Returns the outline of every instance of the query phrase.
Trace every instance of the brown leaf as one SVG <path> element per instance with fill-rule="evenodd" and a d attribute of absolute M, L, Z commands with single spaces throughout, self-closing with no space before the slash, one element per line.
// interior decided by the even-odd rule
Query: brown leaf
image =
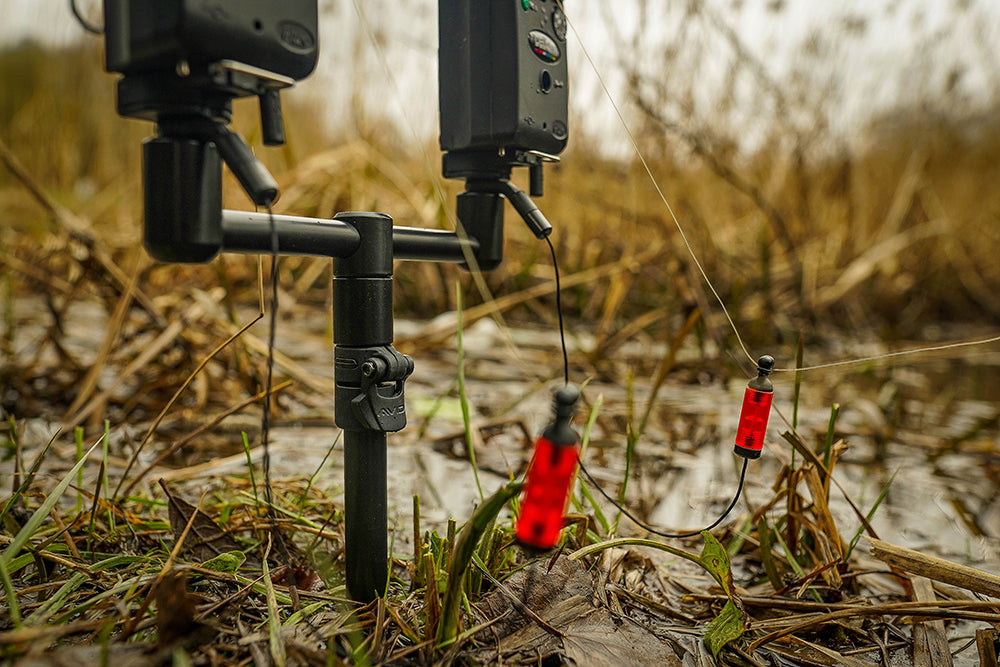
<path fill-rule="evenodd" d="M 574 597 L 589 598 L 593 593 L 593 584 L 582 563 L 563 556 L 557 559 L 550 569 L 544 561 L 532 564 L 508 578 L 505 583 L 506 589 L 518 596 L 518 601 L 531 610 L 537 611 L 558 602 Z M 488 620 L 507 615 L 486 631 L 502 638 L 530 622 L 529 618 L 517 610 L 518 604 L 512 602 L 504 591 L 494 590 L 483 599 L 479 608 Z"/>
<path fill-rule="evenodd" d="M 157 625 L 159 642 L 161 646 L 169 645 L 190 635 L 199 625 L 195 620 L 195 600 L 187 591 L 187 578 L 183 573 L 172 571 L 166 574 L 156 587 Z"/>
<path fill-rule="evenodd" d="M 179 539 L 188 523 L 194 520 L 186 538 L 181 552 L 198 561 L 202 562 L 229 551 L 243 551 L 242 547 L 229 535 L 221 530 L 215 522 L 208 515 L 170 491 L 169 487 L 161 480 L 160 485 L 167 496 L 169 508 L 169 522 L 175 539 Z"/>
<path fill-rule="evenodd" d="M 505 588 L 520 597 L 519 601 L 544 621 L 546 628 L 520 612 L 503 591 L 492 591 L 483 601 L 480 608 L 488 618 L 505 617 L 479 634 L 479 638 L 494 645 L 498 639 L 500 652 L 504 660 L 520 655 L 543 660 L 549 656 L 559 656 L 561 663 L 568 664 L 616 667 L 625 664 L 654 664 L 669 667 L 681 664 L 671 649 L 649 632 L 624 618 L 619 623 L 608 610 L 596 607 L 591 601 L 594 590 L 593 582 L 580 562 L 561 556 L 549 570 L 545 561 L 534 563 L 506 580 Z M 560 634 L 553 634 L 550 628 L 555 628 Z"/>

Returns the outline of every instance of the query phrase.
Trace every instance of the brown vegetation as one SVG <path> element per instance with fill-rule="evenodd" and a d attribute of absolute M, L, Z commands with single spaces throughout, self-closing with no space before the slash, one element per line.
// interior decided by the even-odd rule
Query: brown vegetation
<path fill-rule="evenodd" d="M 101 457 L 96 485 L 68 487 L 78 506 L 64 515 L 45 499 L 75 460 L 67 436 L 56 441 L 53 479 L 35 479 L 30 461 L 49 452 L 12 421 L 3 438 L 16 472 L 0 548 L 7 600 L 21 600 L 28 628 L 12 617 L 1 622 L 0 641 L 14 658 L 32 652 L 32 642 L 75 641 L 62 654 L 67 661 L 166 661 L 186 650 L 206 664 L 384 661 L 411 665 L 470 657 L 522 656 L 542 640 L 557 659 L 574 654 L 560 645 L 613 633 L 615 625 L 642 619 L 658 650 L 705 652 L 683 641 L 725 612 L 752 643 L 732 642 L 722 655 L 732 664 L 756 664 L 762 653 L 799 664 L 860 664 L 859 651 L 888 655 L 903 646 L 928 660 L 946 641 L 934 618 L 998 622 L 994 605 L 932 588 L 929 582 L 894 560 L 894 573 L 851 554 L 857 540 L 838 527 L 828 506 L 843 445 L 832 426 L 818 445 L 791 431 L 784 438 L 805 462 L 784 461 L 771 499 L 719 531 L 735 566 L 749 573 L 746 589 L 734 586 L 727 557 L 684 552 L 670 551 L 708 570 L 672 580 L 632 543 L 606 541 L 620 532 L 596 516 L 580 516 L 564 536 L 566 550 L 597 573 L 595 586 L 563 557 L 556 566 L 580 593 L 534 610 L 548 618 L 574 617 L 566 626 L 525 623 L 505 637 L 454 633 L 488 620 L 470 612 L 441 640 L 442 605 L 494 590 L 487 608 L 520 609 L 494 580 L 525 564 L 510 546 L 510 527 L 481 517 L 474 568 L 450 569 L 449 554 L 462 537 L 413 528 L 416 558 L 396 561 L 390 600 L 357 610 L 343 599 L 336 562 L 322 566 L 306 557 L 336 561 L 342 541 L 339 506 L 309 478 L 275 481 L 282 532 L 296 539 L 275 571 L 269 528 L 252 476 L 230 477 L 195 509 L 175 489 L 150 487 L 146 474 L 163 463 L 194 467 L 207 455 L 243 455 L 232 437 L 217 452 L 198 439 L 224 417 L 253 405 L 262 387 L 264 343 L 240 329 L 257 312 L 262 269 L 254 258 L 225 258 L 194 268 L 154 265 L 140 248 L 139 142 L 151 129 L 113 114 L 113 80 L 100 70 L 98 49 L 87 47 L 49 53 L 27 43 L 0 55 L 0 209 L 5 223 L 0 230 L 0 406 L 5 414 L 79 426 L 76 456 L 111 423 L 126 435 Z M 821 152 L 778 136 L 750 156 L 705 129 L 680 124 L 636 89 L 634 100 L 643 120 L 639 143 L 696 254 L 751 347 L 778 346 L 789 358 L 799 335 L 818 343 L 831 337 L 934 338 L 930 326 L 961 321 L 991 326 L 1000 321 L 1000 268 L 994 259 L 999 233 L 1000 114 L 955 118 L 910 110 L 873 121 L 860 150 Z M 544 201 L 566 286 L 562 300 L 576 330 L 594 334 L 594 345 L 572 361 L 590 376 L 629 386 L 625 419 L 594 418 L 605 439 L 642 438 L 633 416 L 632 374 L 656 377 L 657 388 L 692 328 L 702 363 L 726 372 L 740 359 L 730 330 L 640 163 L 607 159 L 580 138 L 548 176 Z M 324 217 L 340 210 L 386 210 L 401 224 L 451 228 L 455 185 L 440 183 L 436 163 L 406 158 L 392 126 L 372 118 L 340 137 L 323 136 L 318 106 L 289 99 L 289 145 L 259 151 L 283 187 L 277 212 Z M 456 307 L 455 280 L 480 317 L 499 310 L 508 318 L 551 326 L 555 320 L 548 252 L 508 213 L 507 261 L 484 279 L 500 305 L 492 304 L 457 267 L 402 265 L 396 275 L 397 313 L 424 319 Z M 329 379 L 280 357 L 279 408 L 308 420 L 329 419 Z M 291 258 L 281 263 L 282 308 L 328 308 L 330 260 Z M 628 342 L 668 342 L 666 358 L 630 359 L 627 377 L 614 364 L 616 350 Z M 443 338 L 431 329 L 399 343 L 430 352 Z M 255 143 L 253 111 L 240 105 L 237 126 Z M 997 424 L 984 418 L 971 433 L 946 444 L 950 451 Z M 854 511 L 863 532 L 882 499 Z M 226 205 L 247 206 L 236 182 L 229 180 Z M 926 634 L 918 648 L 900 629 L 911 623 Z M 147 445 L 157 461 L 145 467 L 131 463 Z M 540 378 L 557 374 L 556 354 L 548 354 Z M 993 634 L 976 637 L 981 652 L 991 655 Z M 74 332 L 82 312 L 99 326 Z M 244 567 L 224 560 L 235 552 L 252 561 Z M 18 544 L 24 525 L 36 530 Z"/>

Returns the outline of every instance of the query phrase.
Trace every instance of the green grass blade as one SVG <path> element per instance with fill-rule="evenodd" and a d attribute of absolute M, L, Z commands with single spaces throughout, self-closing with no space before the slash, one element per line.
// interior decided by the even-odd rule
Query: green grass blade
<path fill-rule="evenodd" d="M 257 514 L 261 515 L 259 495 L 255 479 L 253 463 L 247 434 L 245 431 L 241 431 L 241 439 L 243 448 L 247 461 L 247 466 L 256 505 Z"/>
<path fill-rule="evenodd" d="M 48 496 L 42 504 L 31 516 L 0 556 L 0 577 L 8 603 L 9 612 L 15 627 L 21 627 L 21 617 L 16 595 L 10 575 L 9 566 L 13 558 L 20 552 L 43 523 L 84 464 L 89 456 L 100 443 L 100 439 L 76 464 Z"/>
<path fill-rule="evenodd" d="M 849 544 L 848 548 L 843 558 L 845 563 L 850 556 L 866 527 L 866 523 L 870 524 L 871 520 L 879 507 L 885 499 L 894 480 L 900 469 L 897 469 L 883 487 L 878 497 L 871 508 L 866 515 L 866 521 L 860 525 Z"/>
<path fill-rule="evenodd" d="M 76 461 L 83 459 L 84 447 L 84 431 L 83 427 L 77 426 L 74 430 L 74 440 L 76 451 Z M 82 513 L 84 507 L 83 492 L 83 469 L 78 470 L 76 483 L 77 489 L 76 514 Z"/>
<path fill-rule="evenodd" d="M 580 460 L 584 459 L 589 443 L 593 427 L 603 403 L 603 395 L 598 395 L 589 414 L 581 435 L 581 445 Z M 606 535 L 610 532 L 610 525 L 607 519 L 586 483 L 578 480 L 579 490 L 590 506 L 595 519 Z M 578 511 L 582 511 L 582 503 L 574 496 L 574 505 Z"/>
<path fill-rule="evenodd" d="M 458 616 L 463 594 L 463 584 L 466 572 L 480 540 L 505 505 L 522 490 L 523 483 L 519 481 L 512 481 L 500 488 L 480 505 L 463 527 L 456 539 L 449 562 L 448 579 L 437 638 L 437 649 L 444 650 L 451 646 L 456 640 L 458 633 Z"/>
<path fill-rule="evenodd" d="M 103 424 L 104 428 L 104 433 L 101 440 L 102 446 L 102 464 L 98 489 L 103 491 L 104 497 L 110 502 L 106 510 L 108 524 L 111 532 L 115 533 L 115 515 L 110 503 L 111 499 L 108 472 L 108 464 L 110 433 L 110 424 L 109 420 L 105 419 Z"/>
<path fill-rule="evenodd" d="M 470 410 L 465 381 L 465 363 L 463 336 L 462 294 L 460 284 L 456 284 L 456 305 L 458 321 L 456 333 L 458 389 L 468 454 L 480 499 L 484 500 L 484 492 L 479 478 L 471 424 Z"/>
<path fill-rule="evenodd" d="M 60 482 L 47 496 L 44 502 L 32 515 L 0 556 L 0 565 L 7 566 L 13 557 L 19 553 L 42 524 L 84 464 L 89 456 L 103 440 L 103 436 L 76 464 Z"/>
<path fill-rule="evenodd" d="M 299 518 L 303 514 L 310 490 L 311 490 L 329 458 L 333 452 L 342 435 L 342 431 L 337 434 L 333 443 L 326 453 L 313 473 L 310 477 L 303 492 L 299 508 Z"/>
<path fill-rule="evenodd" d="M 20 609 L 17 601 L 16 592 L 9 572 L 7 568 L 7 563 L 0 561 L 0 583 L 2 583 L 3 590 L 8 602 L 8 607 L 10 619 L 15 629 L 19 629 L 24 626 L 21 621 Z"/>
<path fill-rule="evenodd" d="M 282 667 L 286 664 L 286 651 L 281 632 L 281 624 L 275 592 L 271 578 L 267 560 L 270 550 L 269 545 L 262 560 L 262 581 L 264 585 L 267 608 L 267 622 L 270 654 L 274 665 Z"/>
<path fill-rule="evenodd" d="M 91 576 L 87 573 L 79 572 L 75 574 L 54 593 L 40 606 L 25 619 L 28 624 L 37 625 L 44 623 L 47 618 L 61 607 L 69 595 L 89 580 Z"/>
<path fill-rule="evenodd" d="M 626 505 L 626 497 L 628 482 L 630 477 L 633 458 L 637 441 L 637 436 L 628 426 L 626 436 L 626 444 L 625 467 L 623 478 L 618 500 L 620 506 Z M 622 514 L 621 509 L 618 509 L 615 518 L 611 532 L 616 535 Z"/>
<path fill-rule="evenodd" d="M 145 585 L 156 579 L 157 573 L 146 573 L 122 581 L 116 585 L 95 595 L 72 607 L 63 610 L 61 614 L 53 618 L 50 624 L 56 625 L 67 623 L 70 619 L 75 617 L 106 600 L 120 598 L 127 601 L 132 598 L 138 590 L 142 589 Z"/>
<path fill-rule="evenodd" d="M 688 560 L 698 565 L 702 565 L 699 555 L 676 548 L 662 542 L 646 538 L 616 538 L 581 548 L 569 554 L 571 561 L 596 554 L 607 549 L 623 546 L 642 546 L 654 548 Z"/>
<path fill-rule="evenodd" d="M 3 525 L 3 521 L 6 515 L 23 493 L 31 484 L 46 455 L 60 433 L 56 432 L 50 439 L 34 461 L 30 470 L 25 478 L 16 491 L 0 511 L 0 525 Z M 12 423 L 12 434 L 14 432 Z"/>
<path fill-rule="evenodd" d="M 832 456 L 832 448 L 834 443 L 835 427 L 836 421 L 839 415 L 840 409 L 840 405 L 834 402 L 831 407 L 831 411 L 824 446 L 824 453 L 823 464 L 825 469 L 830 473 L 830 464 Z"/>

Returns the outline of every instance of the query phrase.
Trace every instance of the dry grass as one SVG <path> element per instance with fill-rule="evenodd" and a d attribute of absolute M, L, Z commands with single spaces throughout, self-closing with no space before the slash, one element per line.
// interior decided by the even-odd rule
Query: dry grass
<path fill-rule="evenodd" d="M 702 134 L 687 133 L 648 107 L 642 144 L 654 172 L 709 276 L 755 344 L 823 335 L 817 321 L 838 321 L 892 338 L 919 337 L 929 322 L 988 321 L 1000 316 L 999 273 L 990 255 L 1000 200 L 995 188 L 1000 131 L 996 114 L 953 120 L 912 111 L 873 122 L 865 150 L 820 157 L 783 147 L 790 137 L 777 136 L 754 156 L 738 156 Z M 112 112 L 113 82 L 95 66 L 100 54 L 92 48 L 45 56 L 31 46 L 8 53 L 0 64 L 13 83 L 0 108 L 0 139 L 53 200 L 88 220 L 113 253 L 129 252 L 139 237 L 139 138 L 149 133 L 148 125 L 119 119 Z M 658 307 L 677 314 L 646 329 L 651 332 L 676 330 L 694 305 L 716 313 L 668 214 L 639 165 L 601 159 L 583 148 L 569 149 L 562 164 L 551 170 L 543 206 L 558 228 L 555 238 L 565 273 L 574 273 L 645 253 L 643 264 L 611 281 L 598 281 L 568 292 L 569 313 L 600 324 L 605 334 Z M 354 135 L 333 139 L 320 136 L 317 107 L 294 102 L 289 110 L 289 145 L 260 151 L 284 188 L 279 210 L 328 217 L 338 210 L 384 210 L 404 225 L 451 227 L 451 205 L 438 200 L 437 167 L 405 156 L 395 131 L 373 119 Z M 495 293 L 514 292 L 549 278 L 549 267 L 541 248 L 510 213 L 506 264 L 486 278 Z M 398 275 L 398 302 L 403 309 L 425 317 L 455 307 L 451 283 L 462 274 L 450 267 L 412 266 Z M 0 174 L 0 192 L 7 224 L 3 231 L 4 247 L 23 252 L 25 238 L 44 238 L 48 216 L 6 170 Z M 314 259 L 286 262 L 286 279 L 304 294 L 311 285 L 323 293 Z M 257 131 L 252 109 L 239 104 L 237 124 L 253 141 Z M 236 184 L 227 182 L 226 202 L 231 207 L 247 206 Z M 429 141 L 423 154 L 437 154 Z"/>
<path fill-rule="evenodd" d="M 94 48 L 44 55 L 27 47 L 0 56 L 0 78 L 15 82 L 0 102 L 0 136 L 8 169 L 0 171 L 0 292 L 3 296 L 2 409 L 10 415 L 84 427 L 93 444 L 109 419 L 128 441 L 89 461 L 82 486 L 71 467 L 82 451 L 63 436 L 47 454 L 12 422 L 4 439 L 17 474 L 5 514 L 0 556 L 9 618 L 0 616 L 0 643 L 11 660 L 56 646 L 68 662 L 186 659 L 205 664 L 387 662 L 418 664 L 497 655 L 500 637 L 466 632 L 485 619 L 472 610 L 485 592 L 527 560 L 509 548 L 510 522 L 476 526 L 475 556 L 453 571 L 447 564 L 459 537 L 414 528 L 417 558 L 396 562 L 389 600 L 358 610 L 345 601 L 339 582 L 340 508 L 306 478 L 274 481 L 281 531 L 292 546 L 280 550 L 246 474 L 226 479 L 226 488 L 201 500 L 142 482 L 127 500 L 112 498 L 133 453 L 146 441 L 171 464 L 191 467 L 211 443 L 186 448 L 214 418 L 249 406 L 263 383 L 262 342 L 246 333 L 218 350 L 254 314 L 259 278 L 255 260 L 226 258 L 204 267 L 153 266 L 139 248 L 138 142 L 150 129 L 113 116 L 111 79 L 99 71 Z M 744 157 L 680 133 L 650 113 L 643 146 L 701 261 L 752 345 L 789 345 L 799 333 L 818 341 L 836 332 L 877 332 L 890 338 L 921 335 L 929 323 L 997 320 L 1000 273 L 992 258 L 1000 199 L 996 189 L 1000 129 L 991 118 L 963 125 L 914 113 L 881 120 L 864 152 L 819 158 L 774 151 Z M 789 661 L 851 663 L 855 651 L 890 652 L 913 641 L 899 627 L 928 618 L 966 618 L 997 623 L 993 607 L 957 596 L 936 602 L 906 571 L 889 576 L 850 553 L 855 541 L 835 524 L 828 508 L 839 447 L 831 432 L 824 445 L 786 436 L 806 462 L 782 470 L 771 500 L 719 533 L 729 555 L 694 575 L 697 587 L 667 577 L 630 543 L 614 542 L 595 505 L 565 533 L 565 547 L 598 578 L 589 592 L 616 621 L 638 618 L 677 645 L 727 609 L 742 636 L 721 654 L 729 664 L 752 664 L 770 651 Z M 554 239 L 567 285 L 563 302 L 576 327 L 596 335 L 592 355 L 575 360 L 588 374 L 625 383 L 613 359 L 624 342 L 698 339 L 703 363 L 727 369 L 733 342 L 665 210 L 638 165 L 607 160 L 576 147 L 549 174 L 544 208 L 557 227 Z M 403 160 L 392 130 L 373 120 L 353 135 L 334 139 L 315 134 L 316 108 L 289 106 L 290 146 L 263 154 L 284 188 L 278 211 L 323 217 L 339 210 L 385 210 L 404 225 L 450 227 L 450 205 L 436 199 L 437 180 L 422 160 Z M 501 305 L 482 305 L 469 277 L 453 267 L 408 264 L 397 273 L 397 312 L 423 317 L 454 308 L 458 279 L 476 317 L 498 308 L 509 318 L 553 323 L 551 271 L 545 251 L 511 215 L 504 267 L 485 278 Z M 329 261 L 296 258 L 282 262 L 283 307 L 325 307 L 329 296 Z M 279 374 L 296 381 L 279 407 L 311 417 L 328 408 L 329 382 L 279 357 Z M 96 308 L 103 330 L 74 331 L 64 325 L 81 305 Z M 55 481 L 69 479 L 77 507 L 45 505 Z M 440 635 L 445 599 L 467 601 L 459 622 Z M 751 574 L 745 591 L 730 585 L 726 557 Z M 674 369 L 673 356 L 634 364 L 635 373 Z M 571 598 L 536 613 L 580 615 Z M 237 185 L 229 181 L 226 204 L 244 206 Z M 596 415 L 606 438 L 624 430 Z M 29 345 L 14 344 L 22 327 L 33 327 Z M 232 566 L 224 555 L 241 552 L 250 564 Z M 561 639 L 583 630 L 569 624 L 555 629 Z M 14 314 L 14 302 L 31 302 L 38 310 Z M 248 109 L 237 125 L 253 136 Z M 522 655 L 526 646 L 509 639 L 511 655 Z M 429 334 L 418 341 L 426 348 L 442 337 Z M 678 556 L 704 564 L 704 553 Z M 32 459 L 49 475 L 34 477 Z M 860 520 L 877 505 L 856 508 Z"/>

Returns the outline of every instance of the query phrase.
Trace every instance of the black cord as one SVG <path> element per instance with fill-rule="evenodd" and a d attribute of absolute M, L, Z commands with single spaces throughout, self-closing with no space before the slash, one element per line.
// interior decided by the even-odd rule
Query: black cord
<path fill-rule="evenodd" d="M 701 532 L 711 530 L 718 526 L 729 514 L 735 506 L 742 493 L 749 459 L 744 458 L 737 490 L 732 500 L 723 513 L 710 525 L 700 530 L 681 533 L 670 533 L 659 530 L 643 522 L 631 513 L 609 495 L 604 490 L 591 475 L 584 466 L 582 460 L 578 460 L 579 467 L 593 487 L 597 489 L 603 497 L 610 502 L 636 525 L 649 532 L 667 538 L 685 538 L 699 535 Z"/>
<path fill-rule="evenodd" d="M 299 610 L 298 595 L 296 588 L 295 577 L 291 570 L 294 564 L 288 545 L 278 526 L 278 520 L 274 505 L 270 473 L 269 435 L 276 327 L 277 323 L 279 275 L 279 240 L 272 206 L 269 202 L 267 206 L 270 236 L 271 266 L 269 327 L 264 398 L 263 405 L 262 426 L 263 468 L 265 480 L 265 498 L 270 526 L 271 544 L 277 546 L 284 558 L 285 565 L 288 570 L 286 582 L 292 592 L 293 608 Z M 307 615 L 303 620 L 314 636 L 322 643 L 325 639 Z"/>
<path fill-rule="evenodd" d="M 263 451 L 263 459 L 262 463 L 265 480 L 265 498 L 268 516 L 272 519 L 273 532 L 278 534 L 278 541 L 282 548 L 284 545 L 277 530 L 277 523 L 273 505 L 273 495 L 270 477 L 270 465 L 269 442 L 271 402 L 271 395 L 273 383 L 273 371 L 275 338 L 278 304 L 278 238 L 272 206 L 268 205 L 271 253 L 271 269 L 269 327 L 266 366 L 266 370 L 261 429 L 261 435 Z"/>
<path fill-rule="evenodd" d="M 546 236 L 545 238 L 551 253 L 553 263 L 556 291 L 556 306 L 561 346 L 563 358 L 564 376 L 564 384 L 569 385 L 569 366 L 567 348 L 565 338 L 565 332 L 561 299 L 561 284 L 557 258 L 555 250 L 550 237 Z"/>
<path fill-rule="evenodd" d="M 77 5 L 77 0 L 69 0 L 71 11 L 78 22 L 86 31 L 96 35 L 104 35 L 104 29 L 89 22 L 84 18 Z"/>
<path fill-rule="evenodd" d="M 577 461 L 580 469 L 592 486 L 598 490 L 600 494 L 622 513 L 638 526 L 651 533 L 667 538 L 684 538 L 696 536 L 707 530 L 711 530 L 716 527 L 729 515 L 742 495 L 749 459 L 744 458 L 736 493 L 723 513 L 710 525 L 700 530 L 681 533 L 672 533 L 661 531 L 643 522 L 631 513 L 605 491 L 587 470 L 583 463 L 582 458 L 578 457 Z M 564 384 L 569 384 L 569 366 L 562 309 L 560 277 L 556 252 L 549 236 L 545 238 L 551 252 L 556 286 L 556 305 L 561 346 L 563 359 L 564 379 Z"/>

